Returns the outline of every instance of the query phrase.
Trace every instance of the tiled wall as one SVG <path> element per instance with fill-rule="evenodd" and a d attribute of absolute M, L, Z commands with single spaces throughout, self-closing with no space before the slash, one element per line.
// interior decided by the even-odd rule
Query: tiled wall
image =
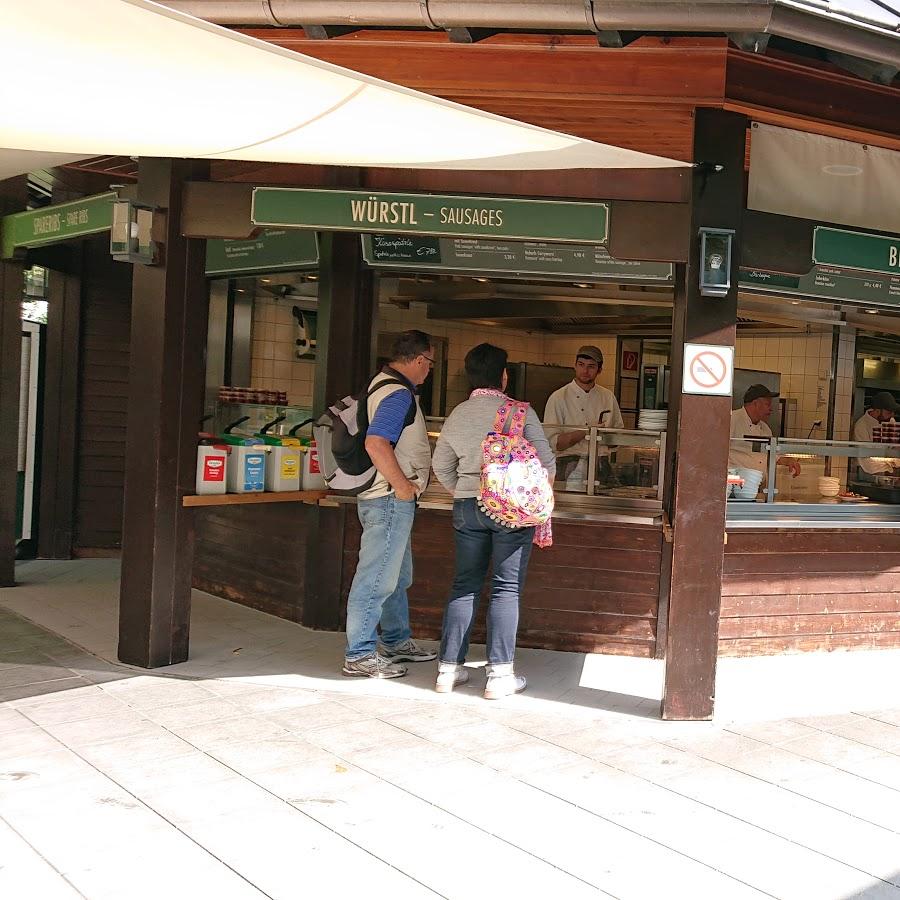
<path fill-rule="evenodd" d="M 294 356 L 296 333 L 290 303 L 257 297 L 254 306 L 251 339 L 251 387 L 287 391 L 289 405 L 310 406 L 312 400 L 315 366 L 315 360 L 298 360 Z"/>
<path fill-rule="evenodd" d="M 447 411 L 466 398 L 468 390 L 463 370 L 464 355 L 473 346 L 486 339 L 507 349 L 511 360 L 544 364 L 572 365 L 577 349 L 586 342 L 600 347 L 606 359 L 598 383 L 614 390 L 616 371 L 616 337 L 560 336 L 426 319 L 426 305 L 414 303 L 406 310 L 385 302 L 379 307 L 379 332 L 394 332 L 416 327 L 448 340 Z M 813 421 L 826 416 L 831 364 L 831 333 L 786 337 L 738 337 L 736 348 L 736 366 L 781 373 L 782 395 L 797 400 L 798 420 L 791 437 L 805 437 Z M 287 390 L 291 405 L 309 405 L 312 401 L 315 361 L 294 359 L 295 330 L 290 303 L 258 297 L 254 305 L 252 340 L 252 387 Z M 851 329 L 844 331 L 839 346 L 835 438 L 840 440 L 849 437 L 855 336 Z M 824 437 L 824 427 L 813 436 Z"/>
<path fill-rule="evenodd" d="M 813 422 L 821 418 L 824 426 L 813 433 L 813 437 L 824 438 L 831 372 L 832 337 L 829 333 L 794 336 L 737 337 L 735 363 L 737 368 L 753 369 L 781 373 L 781 396 L 797 401 L 797 421 L 787 437 L 806 437 Z"/>

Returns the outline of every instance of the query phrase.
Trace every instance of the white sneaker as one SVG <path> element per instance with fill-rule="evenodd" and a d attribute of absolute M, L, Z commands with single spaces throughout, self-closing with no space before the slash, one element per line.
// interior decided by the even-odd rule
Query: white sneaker
<path fill-rule="evenodd" d="M 435 686 L 436 693 L 448 693 L 452 692 L 454 688 L 465 683 L 469 680 L 469 671 L 461 664 L 439 662 Z"/>
<path fill-rule="evenodd" d="M 486 669 L 487 680 L 483 696 L 487 699 L 500 699 L 523 691 L 526 686 L 526 680 L 524 676 L 516 675 L 512 663 L 499 665 L 488 665 Z"/>

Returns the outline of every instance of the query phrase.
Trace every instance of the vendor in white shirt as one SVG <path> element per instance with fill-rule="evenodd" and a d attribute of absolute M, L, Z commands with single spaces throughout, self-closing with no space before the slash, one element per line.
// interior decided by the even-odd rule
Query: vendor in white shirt
<path fill-rule="evenodd" d="M 576 353 L 573 381 L 551 394 L 547 402 L 544 415 L 544 428 L 549 442 L 557 457 L 557 479 L 565 481 L 565 490 L 582 492 L 586 489 L 589 448 L 586 429 L 591 426 L 622 429 L 624 425 L 619 406 L 613 393 L 595 382 L 603 368 L 603 354 L 597 346 L 584 345 Z M 609 447 L 599 447 L 598 458 L 609 456 Z"/>
<path fill-rule="evenodd" d="M 862 442 L 873 443 L 874 429 L 883 423 L 891 422 L 899 407 L 892 394 L 885 390 L 876 394 L 872 400 L 872 405 L 855 424 L 853 430 L 853 440 Z M 882 474 L 892 474 L 900 465 L 900 460 L 892 459 L 866 458 L 859 458 L 857 462 L 861 471 L 869 475 Z"/>
<path fill-rule="evenodd" d="M 771 391 L 763 384 L 754 384 L 749 387 L 744 394 L 742 406 L 732 411 L 730 434 L 731 439 L 747 437 L 766 440 L 772 438 L 772 432 L 766 420 L 770 416 L 772 409 L 772 399 L 778 396 L 778 392 Z M 767 465 L 767 454 L 763 452 L 753 452 L 751 442 L 744 445 L 732 440 L 730 444 L 728 463 L 729 468 L 746 468 L 755 469 L 765 474 Z M 780 457 L 776 464 L 787 466 L 794 477 L 800 473 L 800 464 L 792 457 Z"/>

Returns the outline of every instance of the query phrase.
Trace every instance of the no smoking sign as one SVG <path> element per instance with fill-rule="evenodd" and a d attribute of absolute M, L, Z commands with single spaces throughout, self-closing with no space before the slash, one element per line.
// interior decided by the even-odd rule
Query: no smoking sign
<path fill-rule="evenodd" d="M 734 348 L 730 346 L 691 344 L 684 344 L 683 393 L 720 396 L 731 396 L 733 384 L 734 358 Z"/>

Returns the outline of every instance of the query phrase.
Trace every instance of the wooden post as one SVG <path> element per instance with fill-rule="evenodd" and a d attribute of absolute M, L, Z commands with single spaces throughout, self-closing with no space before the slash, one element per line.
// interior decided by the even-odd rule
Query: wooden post
<path fill-rule="evenodd" d="M 16 512 L 17 506 L 17 468 L 19 425 L 22 330 L 21 314 L 24 285 L 24 269 L 20 260 L 0 260 L 0 587 L 14 585 Z M 24 210 L 27 205 L 27 180 L 25 175 L 0 182 L 0 217 Z"/>
<path fill-rule="evenodd" d="M 166 215 L 163 256 L 158 266 L 135 265 L 133 279 L 131 347 L 119 631 L 119 659 L 123 662 L 149 668 L 182 662 L 188 658 L 193 535 L 192 510 L 182 506 L 182 496 L 194 491 L 198 423 L 202 413 L 208 302 L 205 274 L 205 241 L 184 239 L 179 232 L 184 180 L 208 178 L 207 163 L 164 159 L 140 159 L 137 201 L 155 206 Z"/>
<path fill-rule="evenodd" d="M 661 716 L 666 719 L 694 720 L 709 719 L 713 714 L 725 527 L 725 484 L 729 446 L 731 397 L 702 396 L 680 393 L 684 342 L 734 346 L 736 332 L 738 267 L 740 258 L 746 119 L 741 115 L 709 109 L 696 110 L 694 160 L 723 166 L 722 171 L 695 170 L 691 222 L 691 247 L 688 265 L 678 267 L 673 324 L 672 384 L 670 390 L 669 435 L 677 435 L 677 446 L 672 464 L 674 491 L 670 496 L 673 540 L 666 640 L 666 674 Z M 734 228 L 730 291 L 725 298 L 702 297 L 699 292 L 699 227 Z"/>
<path fill-rule="evenodd" d="M 376 312 L 372 272 L 363 265 L 359 235 L 350 233 L 326 233 L 320 236 L 320 263 L 319 316 L 317 324 L 317 351 L 314 411 L 317 416 L 334 400 L 362 389 L 371 375 L 372 346 Z M 343 558 L 344 522 L 348 507 L 341 506 L 337 509 L 318 508 L 310 513 L 318 518 L 310 530 L 307 554 L 309 568 L 308 589 L 303 606 L 302 623 L 308 627 L 333 630 L 340 628 L 341 578 Z"/>

